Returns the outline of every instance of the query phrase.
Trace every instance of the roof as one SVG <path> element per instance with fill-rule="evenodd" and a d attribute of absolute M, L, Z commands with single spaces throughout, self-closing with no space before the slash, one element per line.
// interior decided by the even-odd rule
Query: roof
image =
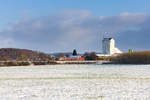
<path fill-rule="evenodd" d="M 75 56 L 71 56 L 68 58 L 77 58 L 82 56 L 77 56 L 79 55 Z"/>
<path fill-rule="evenodd" d="M 96 54 L 96 56 L 112 56 L 109 54 Z"/>
<path fill-rule="evenodd" d="M 115 38 L 105 38 L 102 40 L 110 40 Z"/>

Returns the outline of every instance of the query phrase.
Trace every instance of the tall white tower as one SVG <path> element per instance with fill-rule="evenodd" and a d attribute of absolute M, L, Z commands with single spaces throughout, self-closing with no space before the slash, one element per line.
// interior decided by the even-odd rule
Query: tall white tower
<path fill-rule="evenodd" d="M 111 55 L 115 53 L 115 40 L 112 38 L 104 38 L 102 42 L 103 54 L 106 54 Z"/>

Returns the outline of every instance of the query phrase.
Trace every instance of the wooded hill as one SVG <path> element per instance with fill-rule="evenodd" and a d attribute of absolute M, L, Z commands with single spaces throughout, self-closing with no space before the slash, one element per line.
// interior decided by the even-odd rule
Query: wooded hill
<path fill-rule="evenodd" d="M 40 52 L 30 50 L 24 49 L 9 48 L 1 48 L 0 51 L 0 61 L 46 61 L 53 60 L 53 59 L 50 55 Z"/>
<path fill-rule="evenodd" d="M 139 52 L 127 53 L 123 53 L 117 56 L 113 57 L 112 57 L 111 61 L 113 62 L 111 63 L 118 64 L 150 64 L 150 51 L 142 51 L 144 52 Z"/>

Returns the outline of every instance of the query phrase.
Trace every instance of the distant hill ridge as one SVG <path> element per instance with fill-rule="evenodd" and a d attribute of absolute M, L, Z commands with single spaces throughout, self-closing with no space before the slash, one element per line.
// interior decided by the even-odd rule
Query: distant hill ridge
<path fill-rule="evenodd" d="M 44 53 L 30 50 L 24 49 L 10 48 L 1 48 L 0 51 L 0 61 L 5 61 L 9 60 L 9 61 L 13 60 L 22 61 L 45 61 L 50 60 L 53 58 L 51 56 Z"/>

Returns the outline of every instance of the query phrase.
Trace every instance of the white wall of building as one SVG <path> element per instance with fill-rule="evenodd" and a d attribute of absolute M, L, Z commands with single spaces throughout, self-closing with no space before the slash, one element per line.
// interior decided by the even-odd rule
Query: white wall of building
<path fill-rule="evenodd" d="M 104 38 L 102 42 L 102 44 L 103 54 L 112 55 L 116 53 L 121 53 L 121 51 L 117 48 L 115 48 L 115 40 L 112 38 Z"/>

